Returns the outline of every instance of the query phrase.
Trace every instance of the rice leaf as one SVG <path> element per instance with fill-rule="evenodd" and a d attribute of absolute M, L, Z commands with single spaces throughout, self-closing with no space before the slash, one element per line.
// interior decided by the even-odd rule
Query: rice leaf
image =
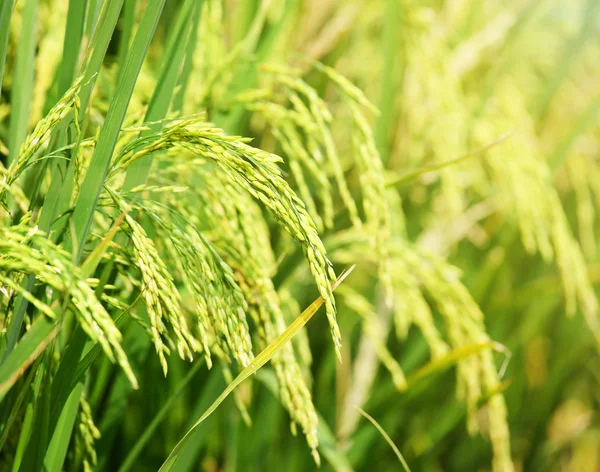
<path fill-rule="evenodd" d="M 25 335 L 22 337 L 16 347 L 4 361 L 0 366 L 0 401 L 2 401 L 9 390 L 15 383 L 26 371 L 30 365 L 34 362 L 56 335 L 58 331 L 55 321 L 42 316 L 37 318 Z"/>
<path fill-rule="evenodd" d="M 248 366 L 244 368 L 194 425 L 187 432 L 172 451 L 159 470 L 166 472 L 172 470 L 172 467 L 176 460 L 180 450 L 185 444 L 204 420 L 210 416 L 235 388 L 269 361 L 312 317 L 323 303 L 322 297 L 319 297 L 296 318 L 293 323 L 259 354 L 255 358 Z M 334 290 L 351 273 L 355 266 L 352 267 L 340 275 L 335 284 L 331 285 Z"/>
<path fill-rule="evenodd" d="M 388 443 L 398 458 L 403 467 L 406 472 L 410 472 L 410 469 L 400 451 L 393 441 L 387 433 L 376 420 L 362 409 L 358 407 L 356 407 L 361 414 L 375 426 L 375 427 Z"/>
<path fill-rule="evenodd" d="M 37 35 L 37 21 L 38 0 L 26 0 L 23 9 L 23 23 L 17 52 L 11 97 L 11 103 L 13 107 L 10 117 L 9 142 L 10 146 L 8 161 L 10 163 L 16 160 L 19 154 L 20 148 L 27 135 L 28 128 L 29 114 L 33 93 L 34 59 Z M 9 4 L 11 2 L 2 2 Z"/>

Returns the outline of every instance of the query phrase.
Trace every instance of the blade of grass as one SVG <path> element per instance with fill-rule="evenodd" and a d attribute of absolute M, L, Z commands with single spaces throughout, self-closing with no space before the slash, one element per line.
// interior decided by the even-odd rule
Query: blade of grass
<path fill-rule="evenodd" d="M 85 24 L 84 29 L 86 37 L 92 37 L 96 28 L 99 23 L 97 21 L 101 13 L 101 10 L 103 6 L 103 0 L 88 0 L 88 5 L 85 20 Z"/>
<path fill-rule="evenodd" d="M 203 0 L 198 0 L 195 5 L 192 15 L 192 22 L 191 29 L 187 44 L 184 62 L 173 100 L 173 109 L 180 112 L 182 111 L 186 93 L 188 87 L 189 81 L 194 65 L 194 57 L 196 49 L 199 43 L 198 38 L 198 30 L 200 22 Z"/>
<path fill-rule="evenodd" d="M 10 21 L 16 0 L 6 0 L 0 3 L 0 96 L 1 96 L 3 77 L 10 29 Z"/>
<path fill-rule="evenodd" d="M 19 37 L 16 56 L 13 80 L 13 87 L 11 93 L 11 109 L 9 131 L 9 153 L 8 160 L 9 164 L 17 158 L 21 145 L 27 136 L 30 106 L 31 106 L 34 72 L 36 39 L 37 35 L 37 20 L 38 0 L 26 0 L 22 11 L 22 26 Z"/>
<path fill-rule="evenodd" d="M 91 95 L 119 17 L 124 0 L 111 0 L 103 3 L 101 13 L 86 52 L 79 74 L 84 76 L 81 90 L 79 94 L 80 104 L 79 127 L 84 128 L 88 116 L 86 112 Z M 48 232 L 57 215 L 62 214 L 70 203 L 74 180 L 74 167 L 71 161 L 70 156 L 78 153 L 78 144 L 69 155 L 69 162 L 62 160 L 55 160 L 51 169 L 51 183 L 42 208 L 42 213 L 39 225 L 42 230 Z M 54 148 L 66 145 L 66 122 L 59 130 Z M 90 1 L 89 9 L 93 6 Z"/>
<path fill-rule="evenodd" d="M 85 113 L 96 81 L 118 21 L 124 0 L 111 0 L 103 2 L 99 18 L 93 31 L 79 75 L 84 74 L 82 89 L 80 93 L 81 108 L 82 112 L 79 121 L 83 121 L 87 114 Z"/>
<path fill-rule="evenodd" d="M 189 472 L 196 470 L 194 467 L 197 458 L 206 442 L 207 437 L 212 425 L 216 418 L 214 416 L 207 419 L 205 423 L 205 428 L 195 430 L 190 439 L 182 448 L 173 466 L 173 470 L 180 472 Z M 223 378 L 219 371 L 220 366 L 218 365 L 211 370 L 212 374 L 208 378 L 206 382 L 202 384 L 201 394 L 195 406 L 188 422 L 186 426 L 186 430 L 190 429 L 196 421 L 210 405 L 212 400 L 224 387 Z"/>
<path fill-rule="evenodd" d="M 76 237 L 66 242 L 67 251 L 76 248 L 75 261 L 80 261 L 98 200 L 125 115 L 138 76 L 164 5 L 164 0 L 150 3 L 145 11 L 122 70 L 119 74 L 117 86 L 96 146 L 73 213 L 73 225 Z M 69 387 L 73 385 L 72 379 L 82 355 L 86 339 L 82 329 L 78 326 L 66 351 L 55 379 L 53 391 L 68 386 L 64 393 L 70 393 Z M 62 415 L 65 395 L 56 394 L 52 412 L 52 422 Z M 98 34 L 104 38 L 105 32 L 104 27 Z M 90 60 L 94 59 L 93 48 Z M 104 5 L 107 10 L 111 2 Z M 111 19 L 104 16 L 103 21 Z M 57 377 L 61 382 L 56 383 Z M 118 9 L 120 11 L 122 0 Z"/>
<path fill-rule="evenodd" d="M 125 0 L 123 11 L 123 15 L 119 41 L 119 46 L 117 56 L 117 62 L 120 70 L 123 66 L 130 45 L 135 19 L 135 13 L 137 0 Z"/>
<path fill-rule="evenodd" d="M 269 28 L 265 28 L 265 24 L 270 2 L 266 0 L 262 0 L 257 3 L 256 12 L 253 16 L 247 32 L 239 44 L 242 48 L 241 57 L 247 57 L 254 53 L 256 60 L 248 64 L 238 72 L 231 82 L 233 90 L 240 91 L 255 87 L 258 81 L 257 64 L 266 60 L 276 47 L 277 41 L 285 32 L 285 26 L 294 21 L 294 12 L 299 6 L 294 2 L 290 3 L 277 22 L 269 24 Z M 229 133 L 240 133 L 246 112 L 242 105 L 234 106 L 227 114 L 214 113 L 213 121 Z"/>
<path fill-rule="evenodd" d="M 50 390 L 47 386 L 50 376 L 50 371 L 51 355 L 47 350 L 40 367 L 45 367 L 42 371 L 44 374 L 44 382 L 39 389 L 40 400 L 35 404 L 34 418 L 29 439 L 23 455 L 22 463 L 19 470 L 25 472 L 41 470 L 43 465 L 43 461 L 48 439 L 48 430 L 50 394 Z"/>
<path fill-rule="evenodd" d="M 398 185 L 414 179 L 424 174 L 437 171 L 449 166 L 461 163 L 471 158 L 480 156 L 491 148 L 500 144 L 513 135 L 513 131 L 508 133 L 504 134 L 492 142 L 469 152 L 457 158 L 425 166 L 420 167 L 414 170 L 406 172 L 400 175 L 393 177 L 386 182 L 386 186 L 390 187 Z"/>
<path fill-rule="evenodd" d="M 497 347 L 497 343 L 490 341 L 489 342 L 473 344 L 454 349 L 443 356 L 430 362 L 412 374 L 407 377 L 407 390 L 414 384 L 420 380 L 434 373 L 445 369 L 455 364 L 462 359 L 478 353 L 484 350 Z"/>
<path fill-rule="evenodd" d="M 0 423 L 0 452 L 1 452 L 5 444 L 11 430 L 12 426 L 17 418 L 20 414 L 22 405 L 26 398 L 37 371 L 37 366 L 33 365 L 23 383 L 19 387 L 19 391 L 14 401 L 11 405 L 11 408 L 3 410 L 2 415 L 2 420 Z"/>
<path fill-rule="evenodd" d="M 83 66 L 84 80 L 80 95 L 81 107 L 81 119 L 83 119 L 92 90 L 118 19 L 123 0 L 113 0 L 104 3 L 98 26 L 90 43 Z M 63 160 L 56 160 L 56 165 L 52 170 L 51 183 L 43 205 L 38 227 L 43 231 L 48 232 L 56 216 L 70 199 L 73 182 L 64 176 L 72 175 L 72 169 L 68 174 L 63 167 Z M 7 342 L 3 356 L 3 360 L 9 355 L 15 345 L 21 330 L 24 315 L 28 305 L 27 300 L 20 296 L 15 303 L 16 308 L 7 330 Z M 28 291 L 33 290 L 34 277 L 29 275 L 22 286 Z M 65 144 L 64 140 L 58 139 L 54 148 L 59 148 Z"/>
<path fill-rule="evenodd" d="M 388 443 L 398 458 L 403 467 L 406 472 L 410 472 L 410 469 L 400 451 L 391 438 L 387 433 L 381 426 L 374 418 L 359 407 L 356 407 L 359 412 L 369 421 L 371 422 Z"/>
<path fill-rule="evenodd" d="M 293 323 L 262 351 L 256 357 L 247 367 L 243 369 L 233 381 L 227 387 L 204 414 L 184 436 L 175 447 L 170 454 L 161 467 L 159 471 L 170 471 L 181 449 L 204 420 L 212 414 L 234 389 L 264 365 L 302 328 L 312 317 L 323 303 L 323 299 L 319 297 L 295 319 Z M 332 287 L 334 291 L 352 271 L 355 266 L 352 267 L 340 275 L 340 276 Z"/>
<path fill-rule="evenodd" d="M 149 46 L 157 25 L 165 0 L 157 0 L 149 4 L 145 11 L 117 82 L 117 86 L 92 156 L 91 162 L 81 188 L 81 192 L 74 209 L 73 216 L 77 238 L 77 249 L 76 260 L 79 261 L 84 248 L 98 200 L 109 166 L 131 96 Z"/>
<path fill-rule="evenodd" d="M 128 212 L 123 212 L 115 221 L 105 236 L 90 254 L 86 260 L 82 265 L 82 271 L 85 277 L 91 277 L 94 273 L 101 260 L 118 231 L 127 213 Z"/>
<path fill-rule="evenodd" d="M 253 20 L 256 16 L 259 8 L 260 0 L 247 0 L 239 5 L 236 11 L 237 18 L 236 19 L 237 28 L 235 30 L 236 37 L 234 38 L 235 42 L 241 41 L 248 32 L 250 30 Z"/>
<path fill-rule="evenodd" d="M 159 121 L 166 117 L 177 82 L 186 50 L 185 46 L 187 42 L 191 28 L 191 21 L 194 4 L 194 0 L 186 0 L 182 6 L 165 53 L 166 60 L 161 68 L 161 72 L 144 120 L 152 123 L 149 128 L 141 133 L 140 138 L 158 132 L 162 125 Z M 137 186 L 146 183 L 153 158 L 151 154 L 135 161 L 127 170 L 123 191 L 126 192 Z"/>
<path fill-rule="evenodd" d="M 317 427 L 317 435 L 319 442 L 318 448 L 332 468 L 337 472 L 352 472 L 353 470 L 349 461 L 346 456 L 339 448 L 334 434 L 329 427 L 326 420 L 317 412 L 319 419 Z M 275 398 L 279 398 L 279 384 L 275 374 L 272 370 L 264 368 L 256 372 L 256 378 L 267 387 L 268 390 L 273 394 Z"/>
<path fill-rule="evenodd" d="M 14 472 L 19 470 L 22 462 L 30 439 L 33 433 L 38 409 L 38 405 L 43 401 L 39 394 L 42 389 L 42 385 L 44 380 L 46 369 L 44 363 L 40 363 L 33 382 L 28 403 L 26 408 L 13 463 L 12 470 Z"/>
<path fill-rule="evenodd" d="M 61 97 L 70 87 L 74 79 L 78 64 L 85 23 L 86 11 L 88 4 L 88 0 L 70 0 L 67 15 L 66 29 L 64 39 L 62 61 L 59 69 L 58 88 L 58 97 Z"/>
<path fill-rule="evenodd" d="M 131 449 L 117 472 L 126 472 L 134 466 L 141 452 L 166 416 L 174 404 L 176 399 L 184 392 L 186 387 L 204 364 L 201 360 L 197 360 L 187 374 L 171 393 L 169 397 L 147 427 Z"/>
<path fill-rule="evenodd" d="M 7 358 L 0 366 L 0 402 L 9 390 L 28 368 L 38 357 L 58 332 L 56 323 L 43 315 L 35 320 L 30 328 Z"/>
<path fill-rule="evenodd" d="M 126 376 L 119 372 L 113 382 L 98 386 L 98 392 L 94 392 L 99 400 L 94 405 L 96 410 L 101 417 L 99 428 L 101 436 L 96 448 L 99 456 L 111 457 L 122 425 L 122 418 L 127 414 L 130 394 L 132 390 L 131 385 Z M 125 332 L 124 339 L 124 344 L 127 348 L 127 353 L 130 364 L 135 372 L 143 369 L 144 362 L 152 351 L 152 344 L 142 327 L 136 323 L 131 323 Z M 95 352 L 95 348 L 81 361 L 80 366 L 85 363 L 87 358 Z M 103 392 L 107 399 L 100 402 L 101 396 L 99 392 Z M 106 470 L 113 471 L 114 469 L 105 467 Z M 97 353 L 101 352 L 98 347 Z"/>
<path fill-rule="evenodd" d="M 66 457 L 75 421 L 84 387 L 83 383 L 79 382 L 71 391 L 62 411 L 59 419 L 53 431 L 51 439 L 46 453 L 44 459 L 44 472 L 61 472 L 64 461 Z"/>

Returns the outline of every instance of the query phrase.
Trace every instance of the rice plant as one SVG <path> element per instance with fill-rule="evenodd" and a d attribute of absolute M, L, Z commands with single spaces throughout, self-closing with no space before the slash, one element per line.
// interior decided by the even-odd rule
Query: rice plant
<path fill-rule="evenodd" d="M 600 191 L 599 3 L 595 0 L 426 1 L 398 0 L 2 0 L 0 12 L 0 471 L 120 471 L 387 470 L 594 471 L 600 467 L 598 258 Z"/>

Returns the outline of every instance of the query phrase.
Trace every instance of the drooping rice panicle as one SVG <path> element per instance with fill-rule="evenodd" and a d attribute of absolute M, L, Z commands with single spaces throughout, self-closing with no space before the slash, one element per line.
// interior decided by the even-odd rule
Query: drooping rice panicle
<path fill-rule="evenodd" d="M 281 172 L 276 164 L 282 159 L 278 156 L 250 146 L 242 138 L 226 136 L 220 129 L 212 128 L 202 123 L 201 118 L 191 118 L 187 120 L 176 121 L 166 127 L 158 134 L 152 138 L 147 138 L 149 144 L 133 154 L 122 153 L 114 162 L 113 173 L 128 166 L 137 159 L 154 152 L 175 148 L 185 149 L 198 156 L 201 161 L 207 160 L 220 168 L 231 182 L 245 189 L 255 198 L 265 205 L 283 228 L 301 244 L 319 291 L 323 297 L 336 352 L 340 350 L 340 335 L 335 316 L 335 304 L 330 283 L 336 278 L 331 265 L 326 256 L 324 247 L 313 221 L 300 200 L 281 176 Z"/>
<path fill-rule="evenodd" d="M 122 335 L 111 318 L 84 279 L 80 269 L 72 264 L 70 255 L 51 241 L 35 227 L 31 227 L 24 223 L 19 225 L 0 228 L 0 270 L 6 273 L 33 274 L 37 279 L 53 288 L 67 301 L 86 334 L 94 341 L 99 343 L 110 360 L 119 364 L 133 386 L 137 388 L 137 382 L 121 344 Z M 55 316 L 52 309 L 41 300 L 37 301 L 35 296 L 31 295 L 28 300 L 48 316 Z M 13 290 L 19 290 L 19 285 L 7 276 L 4 279 L 4 285 L 11 283 Z"/>
<path fill-rule="evenodd" d="M 219 240 L 219 246 L 225 256 L 236 269 L 236 276 L 249 304 L 249 312 L 260 333 L 261 344 L 266 345 L 274 340 L 286 327 L 278 295 L 269 276 L 269 269 L 275 262 L 268 241 L 268 228 L 258 223 L 261 221 L 260 210 L 250 199 L 248 194 L 240 193 L 230 184 L 213 174 L 204 189 L 207 207 L 214 225 L 223 225 L 227 228 L 225 240 Z M 315 458 L 318 458 L 317 417 L 310 393 L 305 382 L 300 365 L 297 360 L 291 344 L 287 344 L 278 355 L 273 358 L 273 365 L 280 384 L 281 399 L 291 415 L 293 432 L 296 423 L 300 425 Z"/>
<path fill-rule="evenodd" d="M 37 123 L 34 129 L 26 138 L 21 147 L 17 159 L 10 165 L 5 181 L 6 185 L 10 186 L 30 164 L 35 155 L 46 143 L 53 129 L 65 118 L 72 112 L 78 113 L 79 104 L 78 93 L 82 84 L 83 77 L 79 77 L 58 102 L 52 108 L 44 118 Z M 4 195 L 4 190 L 0 188 L 0 196 Z M 77 124 L 77 118 L 73 121 Z"/>

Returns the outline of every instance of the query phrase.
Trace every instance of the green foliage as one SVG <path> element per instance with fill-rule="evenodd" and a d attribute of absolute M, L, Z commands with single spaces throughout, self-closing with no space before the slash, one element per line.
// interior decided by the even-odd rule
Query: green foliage
<path fill-rule="evenodd" d="M 454 2 L 395 0 L 302 1 L 234 0 L 5 0 L 0 11 L 0 471 L 124 470 L 312 470 L 319 464 L 327 470 L 596 470 L 600 463 L 597 417 L 600 333 L 598 297 L 598 256 L 600 192 L 597 2 L 593 0 Z M 325 317 L 314 316 L 322 303 Z"/>

